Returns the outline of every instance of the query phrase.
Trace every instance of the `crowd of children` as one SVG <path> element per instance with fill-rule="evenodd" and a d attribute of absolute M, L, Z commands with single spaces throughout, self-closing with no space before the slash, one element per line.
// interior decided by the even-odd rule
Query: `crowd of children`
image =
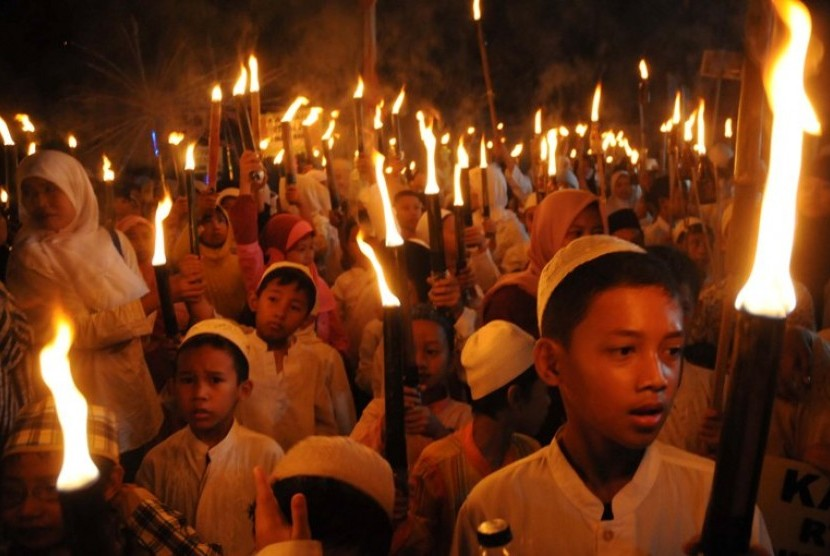
<path fill-rule="evenodd" d="M 395 286 L 405 301 L 410 378 L 402 389 L 409 488 L 401 488 L 386 460 L 383 323 L 377 276 L 357 244 L 359 235 L 388 262 L 383 246 L 385 224 L 365 154 L 349 174 L 346 160 L 336 164 L 341 209 L 332 210 L 323 173 L 308 167 L 295 185 L 268 183 L 259 155 L 248 150 L 239 157 L 239 187 L 217 192 L 201 183 L 192 208 L 181 198 L 164 224 L 171 270 L 170 289 L 181 337 L 170 337 L 159 317 L 162 301 L 152 264 L 155 225 L 141 194 L 123 184 L 114 227 L 101 226 L 95 189 L 82 163 L 65 152 L 42 150 L 25 158 L 18 169 L 21 220 L 0 294 L 0 519 L 0 545 L 10 554 L 75 554 L 83 541 L 56 487 L 63 441 L 53 402 L 38 374 L 37 353 L 49 341 L 57 310 L 71 320 L 75 333 L 70 358 L 74 380 L 89 402 L 90 451 L 101 472 L 95 496 L 103 516 L 96 534 L 112 554 L 478 554 L 478 524 L 500 517 L 512 528 L 511 554 L 695 554 L 711 487 L 721 413 L 711 409 L 716 326 L 728 287 L 715 264 L 730 226 L 699 206 L 694 218 L 670 196 L 665 179 L 643 179 L 622 168 L 609 175 L 608 199 L 594 190 L 585 169 L 563 169 L 554 189 L 542 195 L 502 147 L 486 168 L 470 170 L 472 226 L 458 227 L 453 212 L 442 213 L 447 274 L 430 273 L 429 236 L 421 181 L 389 180 L 407 274 Z M 830 345 L 822 333 L 829 273 L 816 260 L 817 231 L 830 216 L 830 206 L 804 201 L 806 227 L 797 234 L 793 274 L 801 281 L 798 307 L 789 320 L 767 452 L 806 461 L 830 474 Z M 830 185 L 830 154 L 813 163 L 805 196 Z M 751 550 L 772 553 L 763 517 L 756 509 Z M 189 209 L 194 211 L 199 252 L 190 250 Z"/>

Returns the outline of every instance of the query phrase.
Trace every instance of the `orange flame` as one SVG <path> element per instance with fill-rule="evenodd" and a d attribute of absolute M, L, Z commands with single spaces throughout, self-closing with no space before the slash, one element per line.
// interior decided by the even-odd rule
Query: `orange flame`
<path fill-rule="evenodd" d="M 547 167 L 548 176 L 555 176 L 557 173 L 557 158 L 556 154 L 558 145 L 558 137 L 555 129 L 550 129 L 547 133 L 547 139 L 549 154 Z"/>
<path fill-rule="evenodd" d="M 511 157 L 516 158 L 520 157 L 523 151 L 523 144 L 521 143 L 517 143 L 513 148 L 510 153 Z"/>
<path fill-rule="evenodd" d="M 680 91 L 677 91 L 675 96 L 674 109 L 673 115 L 671 120 L 674 127 L 679 125 L 681 121 L 681 95 Z"/>
<path fill-rule="evenodd" d="M 364 83 L 362 78 L 363 77 L 359 75 L 358 82 L 353 97 L 354 98 L 356 99 L 363 98 L 364 90 Z"/>
<path fill-rule="evenodd" d="M 640 78 L 644 81 L 649 79 L 649 72 L 647 64 L 645 59 L 641 59 L 639 63 Z"/>
<path fill-rule="evenodd" d="M 372 156 L 372 161 L 374 166 L 376 182 L 380 193 L 383 208 L 385 231 L 385 245 L 388 247 L 397 247 L 403 245 L 404 241 L 399 231 L 392 206 L 392 204 L 384 174 L 384 167 L 385 157 L 377 151 L 373 151 Z"/>
<path fill-rule="evenodd" d="M 185 170 L 195 170 L 195 159 L 194 152 L 196 144 L 197 143 L 193 142 L 188 145 L 186 150 L 185 161 Z"/>
<path fill-rule="evenodd" d="M 405 97 L 405 86 L 402 86 L 400 92 L 395 101 L 393 105 L 392 114 L 398 115 L 402 105 Z"/>
<path fill-rule="evenodd" d="M 702 155 L 706 154 L 705 137 L 705 124 L 704 120 L 705 108 L 705 101 L 701 98 L 699 101 L 699 106 L 697 112 L 697 134 L 696 151 Z"/>
<path fill-rule="evenodd" d="M 104 154 L 102 157 L 102 180 L 105 182 L 110 182 L 114 181 L 115 177 L 114 171 L 113 171 L 110 159 Z"/>
<path fill-rule="evenodd" d="M 296 113 L 299 108 L 308 104 L 309 103 L 309 99 L 303 96 L 298 96 L 292 103 L 286 111 L 280 122 L 291 122 L 295 116 Z"/>
<path fill-rule="evenodd" d="M 211 95 L 211 102 L 221 102 L 223 97 L 221 88 L 219 84 L 215 84 L 212 90 Z"/>
<path fill-rule="evenodd" d="M 256 57 L 252 54 L 250 54 L 248 62 L 248 67 L 250 71 L 250 75 L 249 92 L 259 92 L 260 90 L 259 76 L 258 65 L 258 61 Z"/>
<path fill-rule="evenodd" d="M 247 69 L 242 65 L 240 71 L 240 75 L 235 84 L 232 90 L 233 96 L 237 96 L 245 94 L 247 82 L 248 82 L 248 74 Z"/>
<path fill-rule="evenodd" d="M 591 117 L 591 122 L 599 122 L 599 110 L 601 95 L 601 82 L 598 82 L 596 86 L 592 102 Z"/>
<path fill-rule="evenodd" d="M 14 119 L 21 124 L 21 128 L 23 132 L 36 132 L 35 128 L 28 115 L 26 114 L 16 114 Z"/>
<path fill-rule="evenodd" d="M 384 273 L 383 268 L 373 250 L 363 239 L 363 233 L 361 229 L 358 233 L 356 240 L 360 251 L 367 257 L 375 271 L 383 307 L 400 307 L 400 301 L 392 292 L 387 283 Z"/>
<path fill-rule="evenodd" d="M 318 121 L 319 117 L 323 110 L 323 107 L 311 107 L 307 116 L 302 122 L 302 126 L 308 127 L 312 125 Z"/>
<path fill-rule="evenodd" d="M 185 137 L 184 133 L 178 132 L 171 132 L 168 137 L 168 143 L 172 145 L 178 146 L 184 139 Z"/>
<path fill-rule="evenodd" d="M 457 150 L 456 155 L 458 164 L 461 168 L 468 169 L 470 165 L 469 161 L 469 157 L 467 152 L 464 146 L 463 138 L 459 137 Z"/>
<path fill-rule="evenodd" d="M 2 135 L 4 145 L 9 146 L 15 145 L 10 133 L 8 126 L 1 116 L 0 119 L 0 135 Z"/>
<path fill-rule="evenodd" d="M 433 132 L 432 123 L 426 127 L 424 113 L 418 110 L 416 117 L 419 123 L 420 136 L 425 146 L 427 153 L 426 160 L 427 164 L 426 185 L 424 191 L 425 194 L 437 194 L 441 192 L 437 182 L 436 171 L 435 155 L 437 144 L 436 138 Z"/>
<path fill-rule="evenodd" d="M 172 199 L 166 190 L 165 195 L 158 205 L 156 209 L 154 220 L 155 221 L 154 250 L 152 261 L 152 266 L 160 266 L 166 264 L 165 242 L 164 233 L 164 227 L 163 222 L 168 216 L 172 208 Z"/>
<path fill-rule="evenodd" d="M 480 0 L 473 0 L 472 8 L 473 12 L 473 17 L 474 21 L 480 21 L 481 17 L 481 15 Z"/>
<path fill-rule="evenodd" d="M 67 145 L 68 145 L 70 149 L 76 149 L 78 145 L 78 142 L 76 138 L 73 134 L 69 134 L 67 138 Z"/>
<path fill-rule="evenodd" d="M 373 124 L 373 128 L 377 130 L 383 128 L 383 124 L 382 111 L 384 105 L 384 101 L 382 100 L 375 108 L 374 119 Z"/>
<path fill-rule="evenodd" d="M 733 121 L 731 117 L 725 120 L 724 131 L 724 137 L 730 140 L 733 136 Z"/>
<path fill-rule="evenodd" d="M 336 123 L 336 120 L 332 119 L 333 120 L 330 120 L 329 124 L 325 132 L 322 137 L 322 141 L 327 141 L 331 139 L 332 138 Z"/>
<path fill-rule="evenodd" d="M 542 131 L 542 109 L 538 108 L 535 114 L 534 119 L 534 131 L 535 135 L 541 135 Z"/>

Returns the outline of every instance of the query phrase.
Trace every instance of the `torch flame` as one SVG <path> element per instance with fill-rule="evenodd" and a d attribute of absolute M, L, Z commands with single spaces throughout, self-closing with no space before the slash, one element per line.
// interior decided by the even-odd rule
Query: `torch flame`
<path fill-rule="evenodd" d="M 259 149 L 261 152 L 267 150 L 268 146 L 270 145 L 271 139 L 272 138 L 264 138 L 259 141 Z"/>
<path fill-rule="evenodd" d="M 286 111 L 280 122 L 291 122 L 293 119 L 297 111 L 301 106 L 305 106 L 309 103 L 309 99 L 303 96 L 298 96 L 292 103 Z"/>
<path fill-rule="evenodd" d="M 249 92 L 260 92 L 260 86 L 258 73 L 258 61 L 256 57 L 252 54 L 250 54 L 248 62 L 248 67 L 250 71 L 250 75 Z"/>
<path fill-rule="evenodd" d="M 548 157 L 548 144 L 546 136 L 542 136 L 540 143 L 540 159 L 542 162 L 546 162 Z"/>
<path fill-rule="evenodd" d="M 403 103 L 405 96 L 405 86 L 402 86 L 400 92 L 395 101 L 393 105 L 392 114 L 396 115 L 400 113 L 399 112 Z"/>
<path fill-rule="evenodd" d="M 474 126 L 469 126 L 467 129 L 468 136 L 469 135 L 474 135 L 476 130 Z"/>
<path fill-rule="evenodd" d="M 705 101 L 701 98 L 699 102 L 699 105 L 697 113 L 697 134 L 696 151 L 701 155 L 706 154 L 705 137 L 705 125 L 704 121 L 705 107 Z"/>
<path fill-rule="evenodd" d="M 166 264 L 165 244 L 164 233 L 164 227 L 163 223 L 171 211 L 172 207 L 172 200 L 168 192 L 165 190 L 165 196 L 159 203 L 156 209 L 154 220 L 155 222 L 155 239 L 154 253 L 152 259 L 152 266 L 160 266 Z"/>
<path fill-rule="evenodd" d="M 36 153 L 37 149 L 37 144 L 34 142 L 30 142 L 28 145 L 27 151 L 27 155 L 31 155 Z"/>
<path fill-rule="evenodd" d="M 467 152 L 464 146 L 463 138 L 459 136 L 457 151 L 456 150 L 457 159 L 457 163 L 461 168 L 468 169 L 470 165 L 469 161 L 469 157 Z"/>
<path fill-rule="evenodd" d="M 308 127 L 312 125 L 318 121 L 319 117 L 323 110 L 323 107 L 311 107 L 307 116 L 302 122 L 302 126 Z"/>
<path fill-rule="evenodd" d="M 693 130 L 697 113 L 697 109 L 691 113 L 688 119 L 684 123 L 684 141 L 691 142 L 693 138 Z"/>
<path fill-rule="evenodd" d="M 364 90 L 364 83 L 362 78 L 363 77 L 359 75 L 358 82 L 354 93 L 353 98 L 358 99 L 363 98 Z"/>
<path fill-rule="evenodd" d="M 5 188 L 0 188 L 0 203 L 4 204 L 8 203 L 9 197 L 8 193 Z"/>
<path fill-rule="evenodd" d="M 35 128 L 28 115 L 26 114 L 16 114 L 14 119 L 21 124 L 22 131 L 27 132 L 36 132 Z"/>
<path fill-rule="evenodd" d="M 426 158 L 427 166 L 425 194 L 437 194 L 441 192 L 437 183 L 436 174 L 435 153 L 437 145 L 436 137 L 433 132 L 432 125 L 426 127 L 424 113 L 418 110 L 416 117 L 419 123 L 420 135 L 427 151 L 427 156 Z"/>
<path fill-rule="evenodd" d="M 332 119 L 333 120 L 330 120 L 329 124 L 325 132 L 322 137 L 322 141 L 327 141 L 331 139 L 335 128 L 336 120 Z"/>
<path fill-rule="evenodd" d="M 247 69 L 242 65 L 240 71 L 240 75 L 235 84 L 232 90 L 233 96 L 237 96 L 245 94 L 246 87 L 248 79 L 248 74 Z"/>
<path fill-rule="evenodd" d="M 221 88 L 219 84 L 215 84 L 213 88 L 211 94 L 211 102 L 221 102 L 223 97 Z"/>
<path fill-rule="evenodd" d="M 558 130 L 558 134 L 561 136 L 566 137 L 569 135 L 569 131 L 567 127 L 563 126 L 560 126 Z"/>
<path fill-rule="evenodd" d="M 796 185 L 799 181 L 803 142 L 803 133 L 820 134 L 821 126 L 804 88 L 804 65 L 811 33 L 811 17 L 803 4 L 794 0 L 772 0 L 775 9 L 789 31 L 778 49 L 773 50 L 772 62 L 765 68 L 765 85 L 774 117 L 771 130 L 769 171 L 765 187 L 754 263 L 749 278 L 737 296 L 734 307 L 756 315 L 783 319 L 795 306 L 796 297 L 789 271 L 796 212 Z"/>
<path fill-rule="evenodd" d="M 558 145 L 558 137 L 555 129 L 550 129 L 547 133 L 547 140 L 549 153 L 548 160 L 548 176 L 555 176 L 557 172 L 556 163 L 557 158 L 556 153 Z"/>
<path fill-rule="evenodd" d="M 645 81 L 649 79 L 649 73 L 647 64 L 645 59 L 641 59 L 639 63 L 639 68 L 641 80 Z"/>
<path fill-rule="evenodd" d="M 535 114 L 534 119 L 534 131 L 535 135 L 541 135 L 542 131 L 542 109 L 538 108 Z"/>
<path fill-rule="evenodd" d="M 581 123 L 580 123 L 575 126 L 575 130 L 578 136 L 580 137 L 584 137 L 586 133 L 588 128 L 587 124 Z"/>
<path fill-rule="evenodd" d="M 675 96 L 674 109 L 673 115 L 671 121 L 674 127 L 675 126 L 681 123 L 681 95 L 680 91 L 677 91 Z"/>
<path fill-rule="evenodd" d="M 486 145 L 485 140 L 483 134 L 480 143 L 480 148 L 479 167 L 485 170 L 488 166 L 488 161 Z"/>
<path fill-rule="evenodd" d="M 373 123 L 373 129 L 379 130 L 383 128 L 383 124 L 382 111 L 384 105 L 384 101 L 382 100 L 375 108 L 374 118 Z"/>
<path fill-rule="evenodd" d="M 403 245 L 404 241 L 399 231 L 392 206 L 392 204 L 384 174 L 384 167 L 385 157 L 377 151 L 373 151 L 372 155 L 372 159 L 375 171 L 376 182 L 380 193 L 383 208 L 385 229 L 385 245 L 388 247 L 397 247 Z"/>
<path fill-rule="evenodd" d="M 638 150 L 634 149 L 630 152 L 629 156 L 631 161 L 631 165 L 635 165 L 638 163 L 640 155 Z"/>
<path fill-rule="evenodd" d="M 278 153 L 275 155 L 274 160 L 274 165 L 278 165 L 282 164 L 285 153 L 285 149 L 280 149 Z"/>
<path fill-rule="evenodd" d="M 96 481 L 100 473 L 90 457 L 89 449 L 87 420 L 88 408 L 84 396 L 77 388 L 72 378 L 68 356 L 73 339 L 73 332 L 70 322 L 61 315 L 56 315 L 55 338 L 41 350 L 39 357 L 42 377 L 52 394 L 63 437 L 63 461 L 56 487 L 61 491 L 72 491 L 81 489 Z"/>
<path fill-rule="evenodd" d="M 381 297 L 381 302 L 384 307 L 400 307 L 400 300 L 393 294 L 386 281 L 382 266 L 376 256 L 373 249 L 363 239 L 363 230 L 359 231 L 356 239 L 359 249 L 367 258 L 376 272 L 378 285 Z"/>
<path fill-rule="evenodd" d="M 451 137 L 450 133 L 448 132 L 447 132 L 441 136 L 440 143 L 443 145 L 448 145 L 450 141 Z"/>
<path fill-rule="evenodd" d="M 474 21 L 478 21 L 481 19 L 481 15 L 480 0 L 473 0 L 472 8 L 473 12 L 473 17 Z"/>
<path fill-rule="evenodd" d="M 102 180 L 105 182 L 110 182 L 114 181 L 115 176 L 110 160 L 105 153 L 102 157 Z"/>
<path fill-rule="evenodd" d="M 519 143 L 514 146 L 514 147 L 510 153 L 510 157 L 516 158 L 520 157 L 523 151 L 523 143 Z"/>
<path fill-rule="evenodd" d="M 462 168 L 460 164 L 456 163 L 453 169 L 453 178 L 454 190 L 453 205 L 463 207 L 464 205 L 463 194 L 461 184 L 461 174 Z"/>
<path fill-rule="evenodd" d="M 599 122 L 599 108 L 601 96 L 601 82 L 598 82 L 596 86 L 592 102 L 591 117 L 591 122 Z"/>
<path fill-rule="evenodd" d="M 733 137 L 733 121 L 731 117 L 727 118 L 725 122 L 724 135 L 725 138 L 730 139 Z"/>
<path fill-rule="evenodd" d="M 67 138 L 67 143 L 70 149 L 76 149 L 78 145 L 78 142 L 76 138 L 73 134 L 69 134 Z"/>
<path fill-rule="evenodd" d="M 187 146 L 185 158 L 185 170 L 195 170 L 195 161 L 194 152 L 196 144 L 194 141 Z"/>
<path fill-rule="evenodd" d="M 0 119 L 0 135 L 2 135 L 3 140 L 3 144 L 7 146 L 11 146 L 15 144 L 11 136 L 8 126 L 1 116 Z"/>
<path fill-rule="evenodd" d="M 172 145 L 178 146 L 184 139 L 185 137 L 184 133 L 178 132 L 171 132 L 168 137 L 168 143 Z"/>

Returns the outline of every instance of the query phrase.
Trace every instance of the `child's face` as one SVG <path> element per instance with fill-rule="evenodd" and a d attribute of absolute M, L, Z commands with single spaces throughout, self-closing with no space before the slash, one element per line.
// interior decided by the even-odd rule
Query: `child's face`
<path fill-rule="evenodd" d="M 199 238 L 202 243 L 211 248 L 219 248 L 223 246 L 228 236 L 228 222 L 224 215 L 220 211 L 216 210 L 205 214 L 200 221 L 200 233 Z"/>
<path fill-rule="evenodd" d="M 0 516 L 3 526 L 13 541 L 25 548 L 33 551 L 45 549 L 59 545 L 64 540 L 64 529 L 61 506 L 58 497 L 56 485 L 63 459 L 62 454 L 54 452 L 28 453 L 8 457 L 3 463 L 2 483 L 0 483 Z"/>
<path fill-rule="evenodd" d="M 598 209 L 595 205 L 591 205 L 582 210 L 573 220 L 567 230 L 561 247 L 563 248 L 573 241 L 583 236 L 601 234 L 603 233 L 603 223 Z"/>
<path fill-rule="evenodd" d="M 250 381 L 239 383 L 232 356 L 227 351 L 208 345 L 204 345 L 186 350 L 179 355 L 174 383 L 174 392 L 179 409 L 196 437 L 212 446 L 223 439 L 232 426 L 234 417 L 233 412 L 238 401 L 247 397 L 251 388 Z"/>
<path fill-rule="evenodd" d="M 419 199 L 410 195 L 406 195 L 399 198 L 394 204 L 395 213 L 399 224 L 404 230 L 414 233 L 418 222 L 423 212 L 423 207 Z"/>
<path fill-rule="evenodd" d="M 449 364 L 450 350 L 447 337 L 440 325 L 430 320 L 412 320 L 413 339 L 415 350 L 415 358 L 422 390 L 427 391 L 445 383 Z"/>
<path fill-rule="evenodd" d="M 627 201 L 631 199 L 633 192 L 633 190 L 630 177 L 625 175 L 620 175 L 614 183 L 614 190 L 613 192 L 614 196 L 621 200 Z"/>
<path fill-rule="evenodd" d="M 620 286 L 596 294 L 581 322 L 574 329 L 569 347 L 549 338 L 542 338 L 537 345 L 535 360 L 540 376 L 551 385 L 559 387 L 567 413 L 566 435 L 599 451 L 622 448 L 633 450 L 644 449 L 655 439 L 670 410 L 680 377 L 683 340 L 683 314 L 679 302 L 657 286 L 634 287 Z"/>
<path fill-rule="evenodd" d="M 297 284 L 290 284 L 282 285 L 276 279 L 270 281 L 258 296 L 252 299 L 251 308 L 255 313 L 255 321 L 257 333 L 268 344 L 279 344 L 287 340 L 305 321 L 310 311 L 309 300 L 306 293 L 299 288 Z"/>
<path fill-rule="evenodd" d="M 57 232 L 69 226 L 75 218 L 77 213 L 75 208 L 68 196 L 56 185 L 46 179 L 35 177 L 25 178 L 22 184 L 22 203 L 34 226 L 40 229 Z"/>
<path fill-rule="evenodd" d="M 153 231 L 151 227 L 144 224 L 136 224 L 127 230 L 125 234 L 131 243 L 136 253 L 137 259 L 140 264 L 148 263 L 152 260 L 154 249 L 154 240 Z"/>
<path fill-rule="evenodd" d="M 286 252 L 286 260 L 310 267 L 314 262 L 314 248 L 312 235 L 307 235 L 292 246 L 290 250 Z"/>
<path fill-rule="evenodd" d="M 688 232 L 682 246 L 686 253 L 699 269 L 704 271 L 708 269 L 709 259 L 705 234 L 701 232 Z"/>

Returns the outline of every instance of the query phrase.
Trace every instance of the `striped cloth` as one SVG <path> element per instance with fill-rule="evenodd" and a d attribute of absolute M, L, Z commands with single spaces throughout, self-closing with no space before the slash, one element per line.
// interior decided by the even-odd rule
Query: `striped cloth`
<path fill-rule="evenodd" d="M 0 281 L 0 447 L 4 444 L 16 417 L 21 408 L 33 398 L 31 380 L 31 360 L 30 352 L 33 342 L 33 335 L 25 315 L 18 307 L 13 297 Z"/>

